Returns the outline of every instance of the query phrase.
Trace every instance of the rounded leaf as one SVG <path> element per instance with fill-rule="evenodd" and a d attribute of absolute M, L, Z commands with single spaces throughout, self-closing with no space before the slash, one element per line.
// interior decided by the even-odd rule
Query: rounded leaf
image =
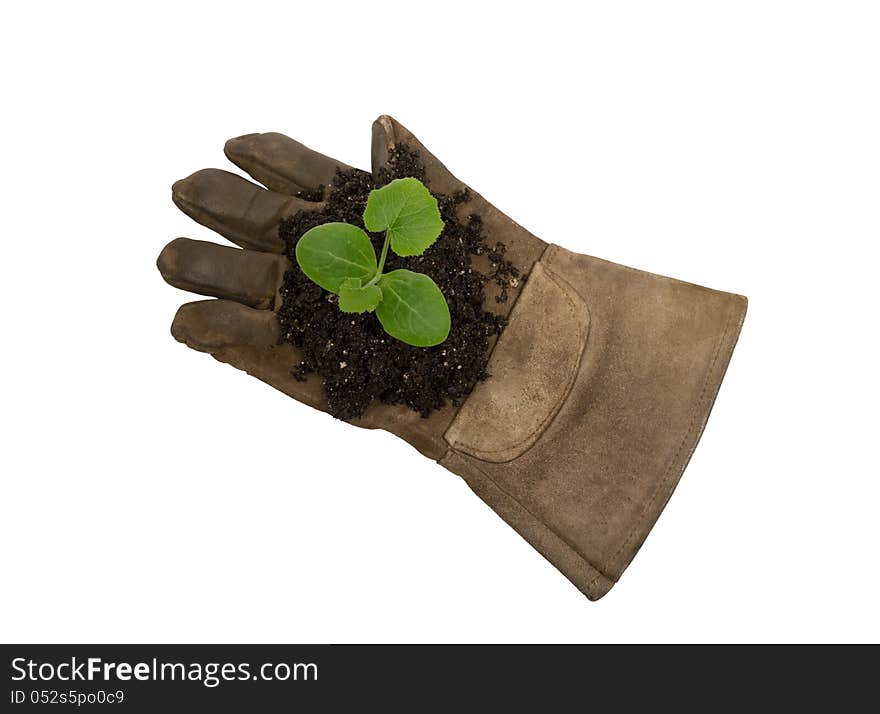
<path fill-rule="evenodd" d="M 376 273 L 378 268 L 375 252 L 369 237 L 361 228 L 345 223 L 333 222 L 316 226 L 305 233 L 298 242 L 296 248 L 296 260 L 307 277 L 324 289 L 334 293 L 338 293 L 342 282 L 350 277 L 368 282 Z"/>
<path fill-rule="evenodd" d="M 383 275 L 378 282 L 382 292 L 382 299 L 376 309 L 376 314 L 386 332 L 397 339 L 411 345 L 423 347 L 433 346 L 441 343 L 447 338 L 450 328 L 450 312 L 444 296 L 434 281 L 426 275 L 403 269 L 399 269 Z"/>
<path fill-rule="evenodd" d="M 348 278 L 340 285 L 339 296 L 339 307 L 343 312 L 354 313 L 370 312 L 375 310 L 382 298 L 382 291 L 375 285 L 361 286 L 361 280 L 354 278 Z"/>
<path fill-rule="evenodd" d="M 422 183 L 417 179 L 409 177 L 394 180 L 383 187 L 370 192 L 363 216 L 365 227 L 372 232 L 386 231 L 393 251 L 400 256 L 412 256 L 422 254 L 439 236 L 444 226 L 436 200 Z"/>

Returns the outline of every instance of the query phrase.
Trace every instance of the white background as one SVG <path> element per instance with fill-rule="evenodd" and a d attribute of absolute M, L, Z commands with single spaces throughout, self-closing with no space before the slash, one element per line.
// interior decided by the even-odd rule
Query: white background
<path fill-rule="evenodd" d="M 873 2 L 496 3 L 259 3 L 235 3 L 18 3 L 4 8 L 2 23 L 2 297 L 3 301 L 0 638 L 4 641 L 875 641 L 880 639 L 878 558 L 877 245 L 880 238 L 880 22 Z M 163 283 L 153 263 L 162 246 L 175 236 L 212 237 L 171 205 L 170 184 L 200 167 L 228 166 L 221 151 L 226 138 L 254 131 L 279 130 L 350 164 L 368 167 L 370 123 L 380 113 L 390 113 L 416 133 L 455 173 L 540 237 L 571 249 L 750 297 L 750 311 L 708 427 L 676 494 L 629 570 L 605 599 L 593 605 L 457 479 L 389 434 L 361 431 L 314 412 L 227 366 L 174 342 L 167 330 L 177 305 L 191 298 Z"/>

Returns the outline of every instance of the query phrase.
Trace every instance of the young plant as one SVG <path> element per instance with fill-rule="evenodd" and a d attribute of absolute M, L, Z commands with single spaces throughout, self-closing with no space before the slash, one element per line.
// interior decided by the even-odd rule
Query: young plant
<path fill-rule="evenodd" d="M 397 254 L 404 257 L 421 255 L 439 236 L 444 226 L 436 200 L 418 179 L 401 178 L 370 192 L 363 216 L 364 224 L 370 232 L 385 231 L 385 239 L 378 262 L 369 236 L 361 228 L 347 223 L 333 222 L 313 227 L 301 237 L 296 248 L 296 260 L 306 276 L 322 288 L 338 295 L 339 308 L 344 312 L 353 313 L 375 312 L 383 328 L 389 335 L 410 345 L 425 347 L 441 344 L 447 337 L 450 329 L 450 313 L 445 298 L 436 283 L 427 275 L 404 269 L 383 273 L 389 246 Z"/>

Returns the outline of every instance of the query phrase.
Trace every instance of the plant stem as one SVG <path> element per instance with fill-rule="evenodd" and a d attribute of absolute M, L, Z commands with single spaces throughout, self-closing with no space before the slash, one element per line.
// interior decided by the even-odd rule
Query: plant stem
<path fill-rule="evenodd" d="M 367 285 L 375 285 L 381 277 L 383 273 L 384 265 L 386 261 L 390 240 L 388 233 L 386 232 L 385 239 L 381 253 L 377 271 L 374 277 L 369 282 Z"/>

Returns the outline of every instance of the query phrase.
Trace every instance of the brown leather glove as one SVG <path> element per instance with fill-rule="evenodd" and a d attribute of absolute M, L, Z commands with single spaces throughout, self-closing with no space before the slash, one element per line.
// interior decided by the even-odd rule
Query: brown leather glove
<path fill-rule="evenodd" d="M 675 487 L 701 435 L 737 339 L 746 311 L 747 299 L 574 253 L 536 238 L 471 190 L 460 213 L 481 215 L 489 243 L 502 240 L 508 247 L 507 257 L 529 277 L 515 301 L 497 306 L 510 320 L 490 355 L 488 380 L 478 384 L 460 408 L 449 405 L 425 419 L 405 406 L 372 405 L 356 425 L 389 430 L 464 479 L 473 490 L 593 601 L 608 592 L 637 552 Z M 330 184 L 337 167 L 349 168 L 277 133 L 247 135 L 227 142 L 225 155 L 269 190 L 228 172 L 208 168 L 174 184 L 173 200 L 184 212 L 246 250 L 180 238 L 164 247 L 157 264 L 164 278 L 176 287 L 221 299 L 183 304 L 173 322 L 172 333 L 176 339 L 245 371 L 318 410 L 326 407 L 320 377 L 297 381 L 290 369 L 300 361 L 293 345 L 279 343 L 279 289 L 289 264 L 277 229 L 282 218 L 316 205 L 294 195 Z M 466 188 L 399 123 L 384 115 L 373 124 L 372 159 L 374 173 L 386 163 L 391 149 L 399 142 L 419 151 L 430 190 L 449 195 Z"/>

